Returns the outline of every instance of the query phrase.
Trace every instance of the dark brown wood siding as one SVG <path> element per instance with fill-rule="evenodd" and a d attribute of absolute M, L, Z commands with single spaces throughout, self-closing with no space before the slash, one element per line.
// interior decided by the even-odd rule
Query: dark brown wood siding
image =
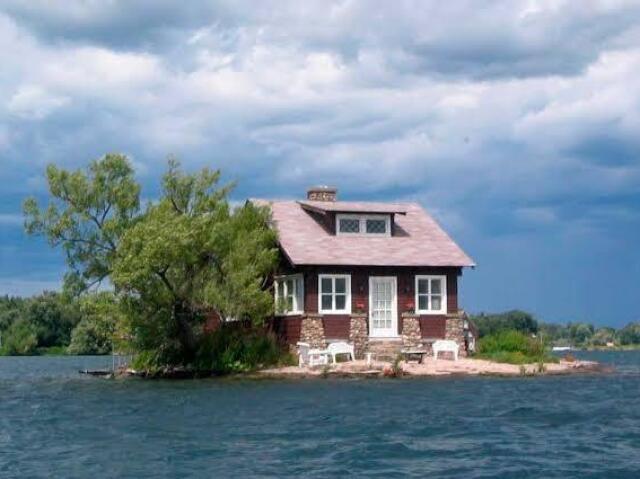
<path fill-rule="evenodd" d="M 369 276 L 395 276 L 397 280 L 397 299 L 398 335 L 402 330 L 402 313 L 415 308 L 415 275 L 445 275 L 447 279 L 447 310 L 449 314 L 458 312 L 458 278 L 462 269 L 455 267 L 361 267 L 329 266 L 306 266 L 297 268 L 285 268 L 286 273 L 303 273 L 305 289 L 305 313 L 318 313 L 318 274 L 351 274 L 351 311 L 369 313 Z M 350 316 L 343 314 L 334 315 L 323 314 L 323 323 L 326 337 L 330 339 L 349 339 Z M 293 344 L 300 339 L 301 316 L 285 316 L 274 318 L 274 331 L 288 343 Z M 420 315 L 419 320 L 423 338 L 443 338 L 445 334 L 446 317 L 442 315 Z"/>
<path fill-rule="evenodd" d="M 274 332 L 281 340 L 287 344 L 295 344 L 300 341 L 301 321 L 301 316 L 277 316 L 271 320 L 271 327 Z"/>
<path fill-rule="evenodd" d="M 350 319 L 350 315 L 328 315 L 323 317 L 323 325 L 326 339 L 349 339 Z"/>
<path fill-rule="evenodd" d="M 446 317 L 441 315 L 421 315 L 419 319 L 421 331 L 422 338 L 445 338 Z"/>
<path fill-rule="evenodd" d="M 415 308 L 415 275 L 445 275 L 447 279 L 447 309 L 448 313 L 458 312 L 458 277 L 461 272 L 460 268 L 435 268 L 391 267 L 355 267 L 333 266 L 312 266 L 299 268 L 298 272 L 303 272 L 305 276 L 305 311 L 311 313 L 318 313 L 318 274 L 351 274 L 351 284 L 352 312 L 362 311 L 368 314 L 369 306 L 369 276 L 393 276 L 397 277 L 398 327 L 400 334 L 402 326 L 401 314 L 407 310 Z M 330 315 L 324 314 L 325 335 L 329 338 L 348 338 L 349 328 L 349 315 Z M 420 321 L 423 337 L 444 337 L 445 316 L 427 315 L 420 315 Z"/>

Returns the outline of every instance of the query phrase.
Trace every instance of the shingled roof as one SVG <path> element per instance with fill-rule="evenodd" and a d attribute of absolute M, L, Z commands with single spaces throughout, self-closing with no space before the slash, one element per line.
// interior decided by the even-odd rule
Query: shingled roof
<path fill-rule="evenodd" d="M 293 265 L 341 265 L 364 266 L 441 266 L 470 267 L 476 265 L 419 204 L 411 203 L 388 203 L 303 201 L 287 200 L 249 200 L 257 204 L 270 206 L 274 225 L 277 231 L 281 248 Z M 332 214 L 336 212 L 386 213 L 394 214 L 395 227 L 393 237 L 377 237 L 336 235 L 326 229 L 318 219 L 318 214 L 323 212 L 315 210 L 324 210 L 324 214 Z"/>

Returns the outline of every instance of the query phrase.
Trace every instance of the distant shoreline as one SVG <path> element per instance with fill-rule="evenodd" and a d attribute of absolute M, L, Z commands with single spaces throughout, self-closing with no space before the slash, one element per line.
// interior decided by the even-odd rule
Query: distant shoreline
<path fill-rule="evenodd" d="M 611 347 L 601 346 L 577 347 L 572 346 L 570 350 L 556 351 L 552 351 L 552 353 L 558 354 L 575 352 L 576 351 L 585 351 L 589 352 L 596 351 L 606 351 L 618 352 L 633 351 L 640 351 L 640 345 L 627 345 L 625 346 L 615 346 Z"/>

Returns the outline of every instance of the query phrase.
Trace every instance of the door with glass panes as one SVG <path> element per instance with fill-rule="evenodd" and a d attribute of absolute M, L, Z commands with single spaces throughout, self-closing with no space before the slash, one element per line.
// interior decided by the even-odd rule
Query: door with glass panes
<path fill-rule="evenodd" d="M 369 282 L 369 331 L 371 337 L 394 337 L 398 335 L 397 320 L 397 289 L 395 277 L 370 277 Z"/>

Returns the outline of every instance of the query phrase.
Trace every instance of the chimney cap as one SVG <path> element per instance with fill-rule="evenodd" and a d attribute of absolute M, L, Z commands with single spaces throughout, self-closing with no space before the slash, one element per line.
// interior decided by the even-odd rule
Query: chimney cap
<path fill-rule="evenodd" d="M 313 186 L 307 189 L 307 199 L 313 201 L 336 201 L 337 193 L 337 188 L 324 185 L 316 185 L 318 186 Z"/>

